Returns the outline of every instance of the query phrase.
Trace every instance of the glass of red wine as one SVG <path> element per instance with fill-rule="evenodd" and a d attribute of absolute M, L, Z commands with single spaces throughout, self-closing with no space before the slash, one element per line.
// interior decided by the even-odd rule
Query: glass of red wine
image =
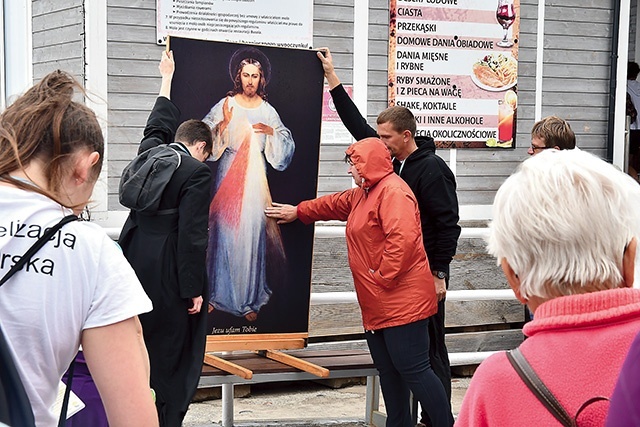
<path fill-rule="evenodd" d="M 515 20 L 516 16 L 515 9 L 513 4 L 513 0 L 498 0 L 498 4 L 496 12 L 496 17 L 498 22 L 504 30 L 504 35 L 502 40 L 497 43 L 498 46 L 503 47 L 509 47 L 513 46 L 513 42 L 508 39 L 508 30 Z"/>

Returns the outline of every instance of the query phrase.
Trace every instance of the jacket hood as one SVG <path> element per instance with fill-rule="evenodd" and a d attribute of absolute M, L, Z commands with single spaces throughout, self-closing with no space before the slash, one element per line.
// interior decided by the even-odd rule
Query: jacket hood
<path fill-rule="evenodd" d="M 351 145 L 345 152 L 350 158 L 359 174 L 365 181 L 361 187 L 366 190 L 377 184 L 383 178 L 388 175 L 393 173 L 393 169 L 391 157 L 389 151 L 381 140 L 377 138 L 366 138 Z"/>
<path fill-rule="evenodd" d="M 436 149 L 435 143 L 433 139 L 433 138 L 426 136 L 419 136 L 415 137 L 416 144 L 418 148 L 422 150 L 431 151 L 435 153 Z"/>

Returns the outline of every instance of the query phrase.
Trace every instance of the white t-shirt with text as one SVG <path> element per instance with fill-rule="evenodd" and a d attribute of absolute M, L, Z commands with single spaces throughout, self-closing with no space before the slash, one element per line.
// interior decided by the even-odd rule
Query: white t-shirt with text
<path fill-rule="evenodd" d="M 28 263 L 0 288 L 0 322 L 16 362 L 26 391 L 30 399 L 38 426 L 56 426 L 58 414 L 51 413 L 50 408 L 55 400 L 60 379 L 77 352 L 83 330 L 113 324 L 152 310 L 151 303 L 119 247 L 100 227 L 92 223 L 75 221 L 65 225 Z M 50 199 L 37 193 L 0 185 L 0 276 L 4 276 L 12 266 L 45 231 L 71 212 Z"/>

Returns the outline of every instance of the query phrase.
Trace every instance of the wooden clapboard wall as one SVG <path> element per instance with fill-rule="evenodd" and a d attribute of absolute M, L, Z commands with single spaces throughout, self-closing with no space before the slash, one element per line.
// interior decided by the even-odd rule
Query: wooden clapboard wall
<path fill-rule="evenodd" d="M 524 318 L 524 307 L 516 300 L 466 301 L 446 302 L 446 343 L 450 352 L 494 351 L 515 348 L 523 339 L 521 328 Z M 494 258 L 486 252 L 484 241 L 480 239 L 464 239 L 459 242 L 457 254 L 451 265 L 450 290 L 491 289 L 508 289 L 508 285 Z M 345 241 L 343 237 L 317 239 L 315 244 L 312 283 L 312 292 L 336 292 L 353 290 L 353 280 L 348 266 Z M 360 310 L 357 303 L 311 305 L 309 332 L 312 341 L 321 341 L 338 336 L 358 336 L 363 332 Z"/>
<path fill-rule="evenodd" d="M 108 68 L 107 73 L 108 81 L 109 161 L 108 166 L 109 210 L 120 210 L 124 209 L 118 202 L 117 191 L 121 170 L 135 156 L 146 120 L 159 91 L 160 83 L 158 64 L 163 47 L 156 44 L 156 0 L 107 0 L 107 46 Z"/>
<path fill-rule="evenodd" d="M 353 81 L 353 54 L 354 22 L 354 0 L 314 0 L 314 16 L 313 43 L 314 47 L 330 47 L 336 70 L 344 85 L 351 85 Z M 346 171 L 344 160 L 344 153 L 348 144 L 342 145 L 333 145 L 321 144 L 318 195 L 323 195 L 344 190 L 351 186 L 352 180 Z"/>
<path fill-rule="evenodd" d="M 48 73 L 57 69 L 61 69 L 71 73 L 82 82 L 84 78 L 84 29 L 83 0 L 40 0 L 32 2 L 33 61 L 33 70 L 34 82 L 39 80 Z"/>

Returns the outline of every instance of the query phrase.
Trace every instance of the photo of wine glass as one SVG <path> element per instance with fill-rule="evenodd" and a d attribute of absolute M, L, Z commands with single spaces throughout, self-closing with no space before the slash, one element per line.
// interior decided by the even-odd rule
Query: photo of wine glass
<path fill-rule="evenodd" d="M 513 0 L 498 0 L 498 4 L 496 12 L 496 17 L 498 22 L 502 27 L 504 31 L 504 35 L 502 40 L 497 43 L 498 46 L 503 47 L 511 47 L 514 43 L 508 39 L 508 31 L 511 26 L 515 20 L 516 16 L 515 9 L 513 4 Z"/>

